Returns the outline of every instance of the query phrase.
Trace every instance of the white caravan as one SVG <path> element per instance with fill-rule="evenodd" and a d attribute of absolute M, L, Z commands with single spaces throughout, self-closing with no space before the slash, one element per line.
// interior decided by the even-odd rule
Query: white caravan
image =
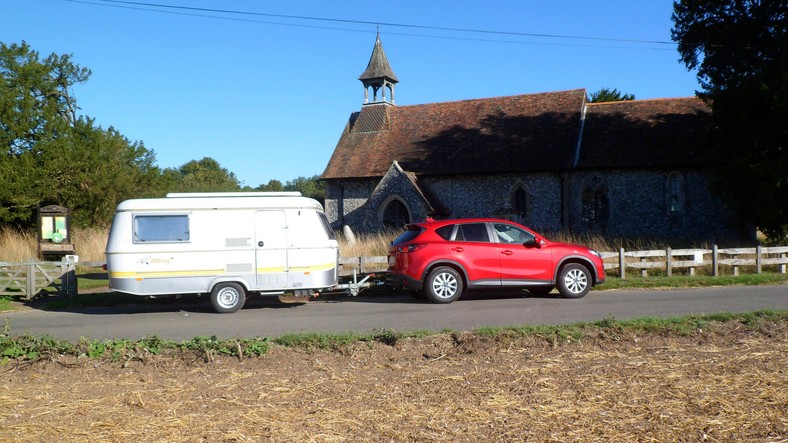
<path fill-rule="evenodd" d="M 208 294 L 217 312 L 235 312 L 243 306 L 247 293 L 280 294 L 287 291 L 303 297 L 337 286 L 339 250 L 335 236 L 319 202 L 302 196 L 299 192 L 241 192 L 237 193 L 175 193 L 163 198 L 126 200 L 117 206 L 107 244 L 106 257 L 110 288 L 116 291 L 145 296 L 172 294 Z"/>

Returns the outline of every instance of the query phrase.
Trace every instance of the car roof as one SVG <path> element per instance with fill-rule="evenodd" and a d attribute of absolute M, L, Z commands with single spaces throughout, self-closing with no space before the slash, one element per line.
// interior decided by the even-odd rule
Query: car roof
<path fill-rule="evenodd" d="M 520 225 L 518 223 L 504 219 L 492 218 L 465 218 L 461 219 L 428 220 L 428 221 L 407 224 L 406 226 L 419 226 L 427 228 L 437 228 L 448 225 L 463 223 L 470 223 L 497 222 Z"/>

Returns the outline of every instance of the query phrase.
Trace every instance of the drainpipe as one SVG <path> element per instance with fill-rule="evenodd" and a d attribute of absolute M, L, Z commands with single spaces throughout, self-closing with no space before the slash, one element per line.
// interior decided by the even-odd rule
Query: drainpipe
<path fill-rule="evenodd" d="M 574 159 L 570 169 L 575 169 L 579 162 L 581 148 L 585 122 L 586 118 L 587 105 L 583 103 L 583 107 L 581 113 L 579 134 L 578 137 Z"/>

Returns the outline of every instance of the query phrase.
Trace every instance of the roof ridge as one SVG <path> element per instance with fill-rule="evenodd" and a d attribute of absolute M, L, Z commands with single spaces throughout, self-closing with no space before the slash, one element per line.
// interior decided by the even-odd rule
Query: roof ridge
<path fill-rule="evenodd" d="M 445 104 L 459 103 L 481 101 L 488 101 L 497 99 L 501 99 L 530 96 L 550 95 L 554 95 L 577 92 L 581 92 L 582 91 L 585 96 L 586 88 L 577 88 L 575 89 L 571 89 L 559 91 L 545 92 L 522 94 L 507 95 L 490 97 L 472 98 L 468 99 L 452 100 L 447 101 L 405 105 L 400 105 L 399 108 L 404 108 L 421 106 L 425 106 Z"/>
<path fill-rule="evenodd" d="M 702 100 L 695 96 L 685 96 L 683 97 L 678 97 L 656 98 L 641 99 L 627 100 L 622 100 L 606 102 L 599 102 L 597 103 L 587 102 L 587 106 L 601 106 L 614 104 L 618 104 L 630 102 L 642 103 L 645 102 L 669 101 L 684 100 L 689 100 L 693 99 Z"/>

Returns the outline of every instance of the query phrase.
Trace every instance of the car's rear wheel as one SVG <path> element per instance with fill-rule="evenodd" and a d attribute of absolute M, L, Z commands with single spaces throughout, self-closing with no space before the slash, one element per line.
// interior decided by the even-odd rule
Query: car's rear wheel
<path fill-rule="evenodd" d="M 462 279 L 459 273 L 453 268 L 443 266 L 435 269 L 430 272 L 425 283 L 425 292 L 430 301 L 443 304 L 450 303 L 459 298 L 462 294 L 464 289 Z"/>
<path fill-rule="evenodd" d="M 592 277 L 587 267 L 577 263 L 572 263 L 563 267 L 560 273 L 558 281 L 558 288 L 561 295 L 565 298 L 582 298 L 590 291 L 592 284 Z"/>

